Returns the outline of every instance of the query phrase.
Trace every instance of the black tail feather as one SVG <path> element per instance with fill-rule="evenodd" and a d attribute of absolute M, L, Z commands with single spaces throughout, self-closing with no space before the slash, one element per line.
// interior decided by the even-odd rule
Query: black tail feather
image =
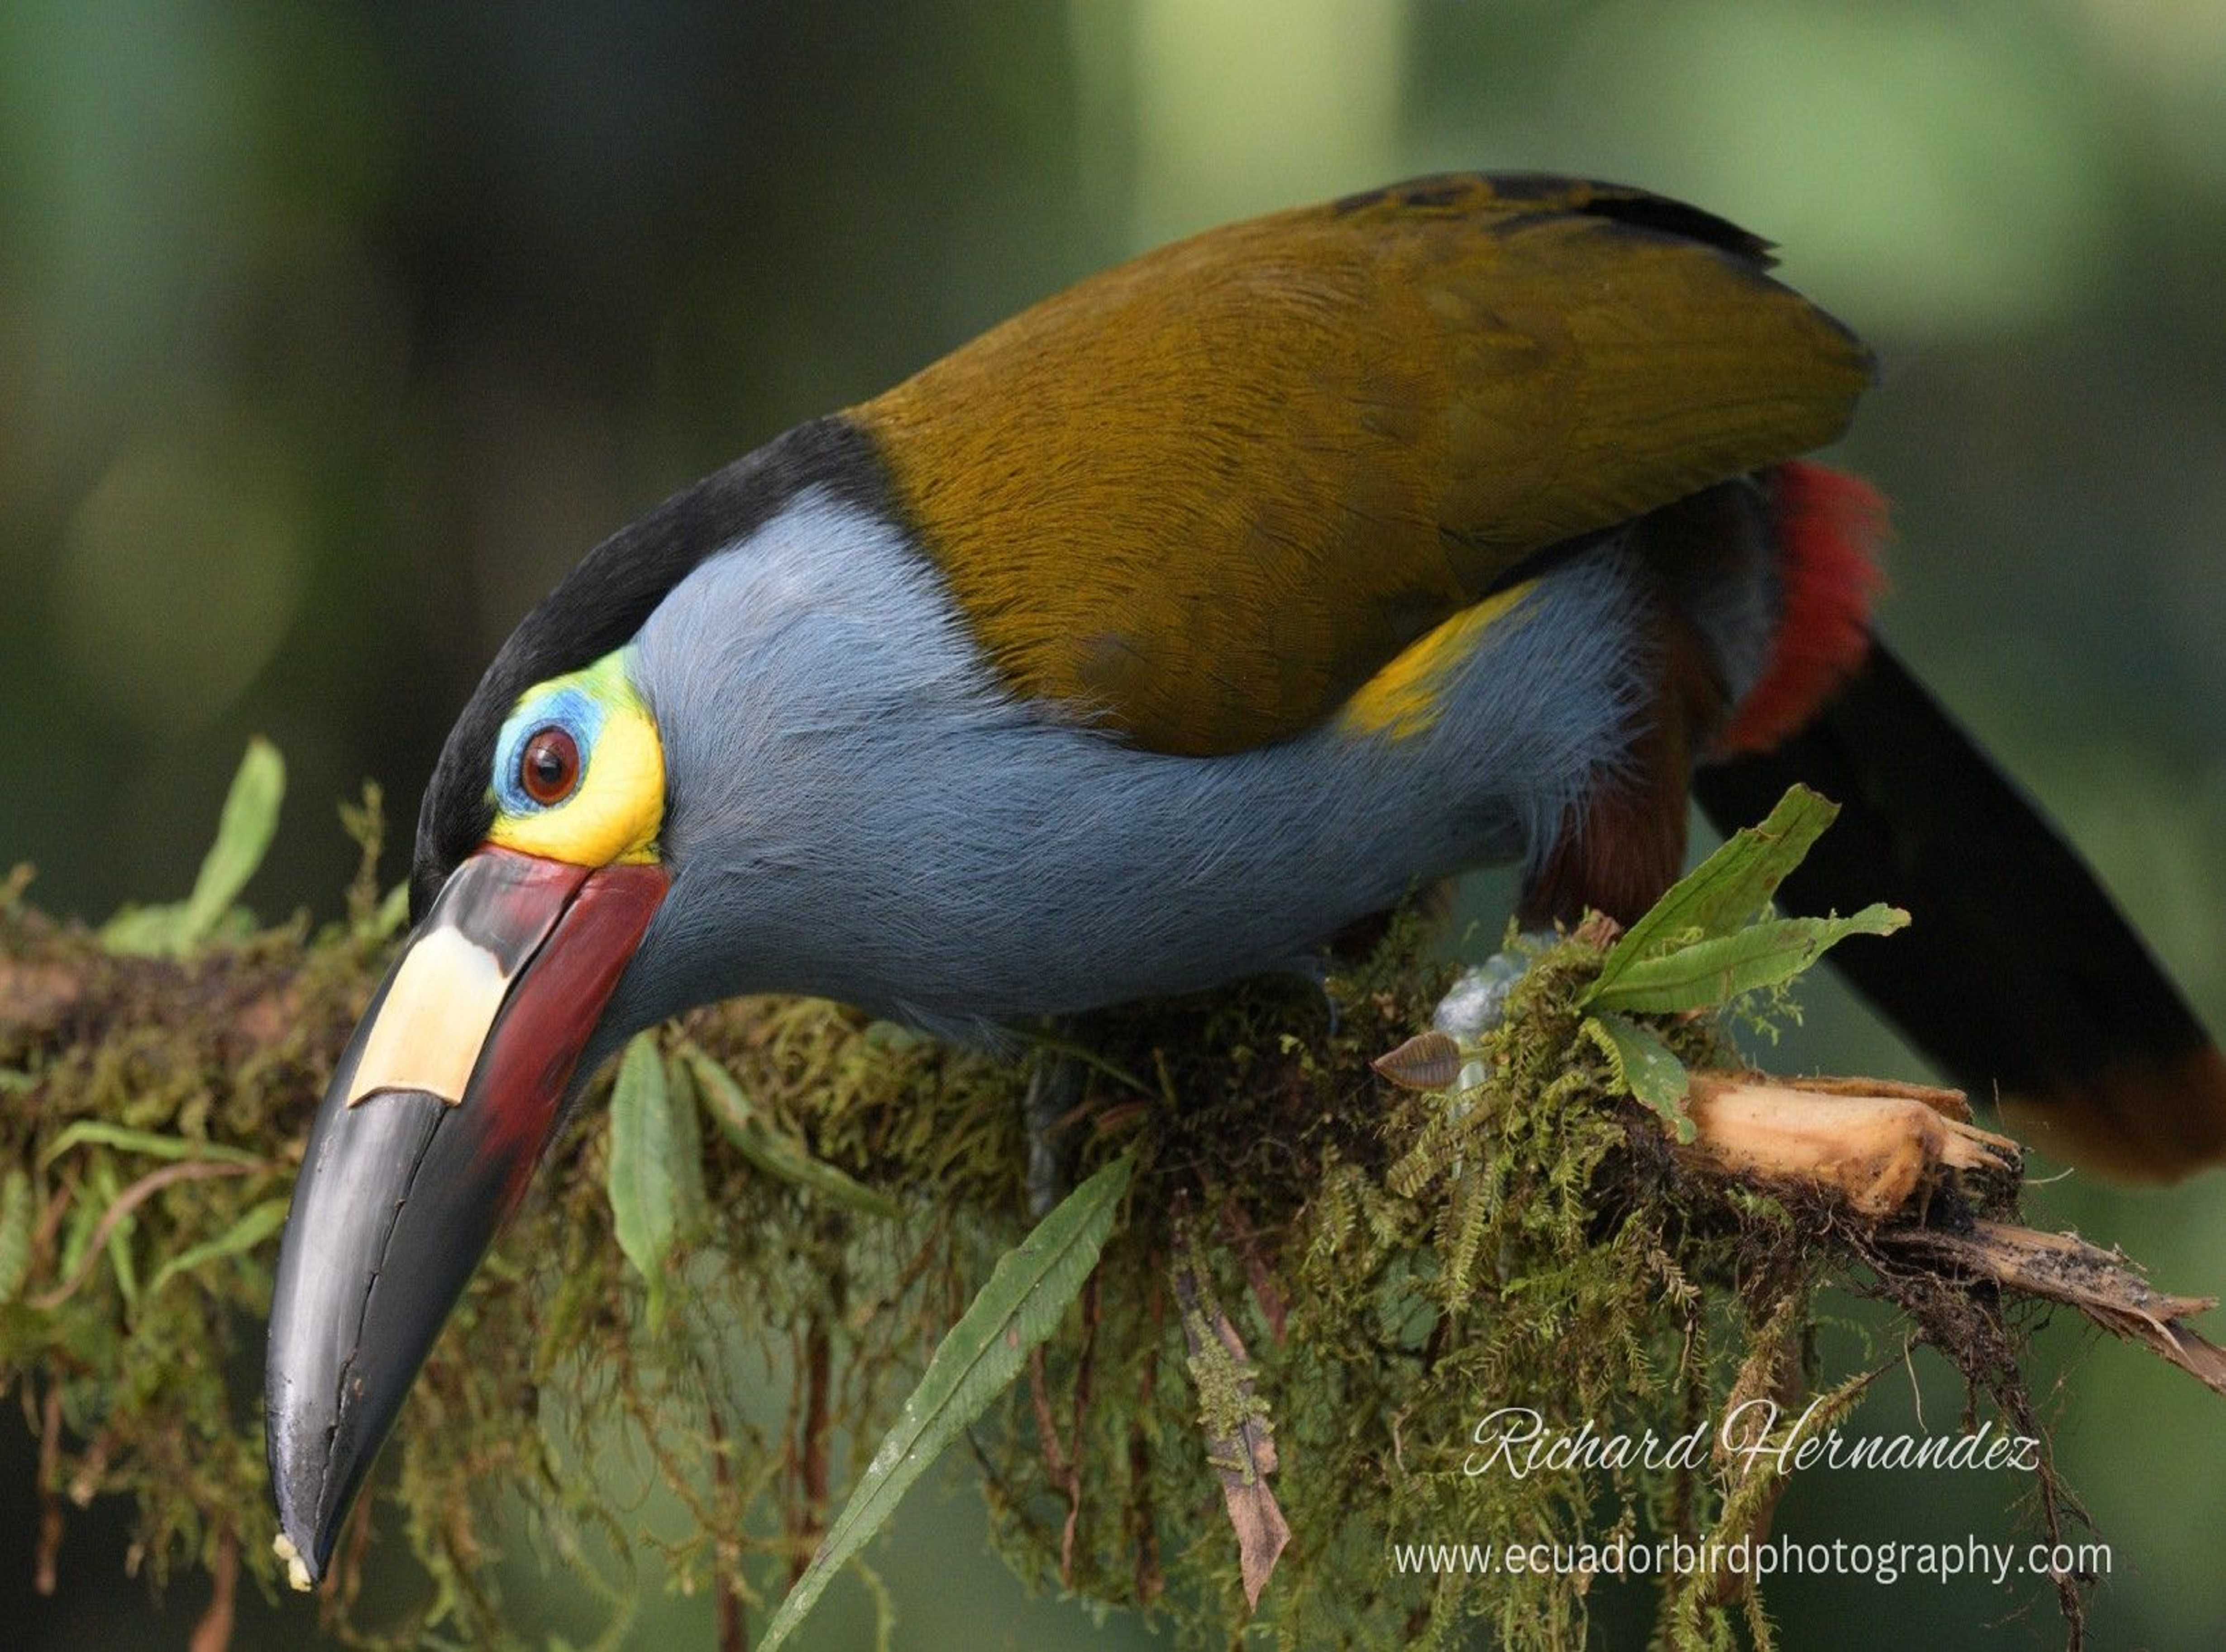
<path fill-rule="evenodd" d="M 1694 790 L 1709 816 L 1725 832 L 1762 818 L 1790 785 L 1802 781 L 1842 805 L 1841 816 L 1779 892 L 1778 905 L 1792 913 L 1846 912 L 1879 899 L 1907 908 L 1914 918 L 1909 931 L 1882 944 L 1840 948 L 1831 956 L 1854 986 L 1961 1086 L 1982 1098 L 2000 1092 L 2064 1154 L 2132 1175 L 2176 1176 L 2226 1155 L 2226 1069 L 2204 1028 L 2078 854 L 1887 649 L 1874 639 L 1867 664 L 1811 723 L 1775 749 L 1701 769 Z"/>

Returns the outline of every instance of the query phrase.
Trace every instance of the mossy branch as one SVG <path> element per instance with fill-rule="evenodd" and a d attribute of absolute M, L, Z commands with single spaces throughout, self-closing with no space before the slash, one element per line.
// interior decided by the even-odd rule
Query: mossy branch
<path fill-rule="evenodd" d="M 1776 1490 L 1722 1462 L 1480 1478 L 1465 1470 L 1479 1413 L 1510 1402 L 1606 1430 L 1684 1427 L 1752 1392 L 1854 1407 L 1868 1375 L 1807 1370 L 1817 1295 L 1832 1287 L 1886 1299 L 2013 1432 L 2045 1439 L 2018 1374 L 2032 1301 L 2067 1303 L 2226 1389 L 2226 1359 L 2181 1323 L 2205 1303 L 2153 1293 L 2120 1258 L 2014 1226 L 2015 1147 L 1968 1123 L 1945 1093 L 1867 1081 L 1796 1087 L 1744 1072 L 1712 1020 L 1606 1001 L 1610 987 L 1675 995 L 1695 969 L 1634 970 L 1611 929 L 1593 924 L 1537 955 L 1484 1043 L 1385 1057 L 1424 1027 L 1449 978 L 1415 918 L 1334 979 L 1335 1018 L 1311 988 L 1271 983 L 1095 1019 L 1082 1172 L 1129 1158 L 1134 1182 L 1087 1288 L 970 1433 L 1001 1549 L 1027 1579 L 1171 1617 L 1191 1639 L 1222 1641 L 1254 1611 L 1289 1643 L 1447 1642 L 1482 1616 L 1510 1645 L 1562 1645 L 1582 1630 L 1587 1579 L 1404 1574 L 1388 1561 L 1391 1540 L 1530 1541 L 1647 1532 L 1726 1540 L 1766 1532 Z M 760 999 L 691 1014 L 636 1060 L 625 1109 L 685 1104 L 684 1129 L 628 1121 L 621 1185 L 644 1186 L 643 1153 L 687 1155 L 680 1198 L 614 1216 L 608 1109 L 563 1141 L 435 1354 L 317 1603 L 323 1625 L 350 1643 L 410 1644 L 435 1625 L 479 1641 L 502 1637 L 496 1546 L 524 1547 L 601 1591 L 615 1642 L 632 1613 L 633 1548 L 651 1543 L 671 1586 L 718 1591 L 722 1645 L 764 1622 L 969 1299 L 1026 1230 L 1021 1063 L 947 1047 L 824 1002 Z M 211 1579 L 200 1647 L 224 1643 L 236 1575 L 271 1528 L 255 1382 L 276 1234 L 316 1096 L 391 947 L 399 910 L 379 893 L 375 799 L 352 815 L 366 867 L 340 924 L 262 928 L 200 900 L 186 940 L 143 914 L 119 939 L 40 915 L 20 874 L 0 889 L 0 1359 L 41 1439 L 41 1576 L 58 1565 L 67 1504 L 132 1497 L 139 1526 L 128 1555 L 70 1554 L 72 1565 Z M 1664 1581 L 1662 1638 L 1683 1646 L 1771 1631 L 1745 1579 L 1713 1574 Z M 1641 937 L 1654 956 L 1744 924 L 1762 898 L 1737 883 L 1685 894 L 1684 919 Z M 1808 937 L 1776 931 L 1686 961 L 1765 994 Z M 637 1530 L 636 1486 L 608 1478 L 614 1441 L 687 1511 L 681 1530 Z M 413 1606 L 378 1623 L 357 1610 L 365 1566 L 404 1564 L 423 1574 Z M 2050 1537 L 2079 1512 L 2045 1462 L 2033 1505 Z M 758 1360 L 789 1382 L 788 1404 L 750 1407 L 736 1371 Z M 497 1502 L 516 1495 L 535 1517 L 499 1523 Z M 2063 1610 L 2079 1623 L 2078 1580 L 2062 1580 Z"/>

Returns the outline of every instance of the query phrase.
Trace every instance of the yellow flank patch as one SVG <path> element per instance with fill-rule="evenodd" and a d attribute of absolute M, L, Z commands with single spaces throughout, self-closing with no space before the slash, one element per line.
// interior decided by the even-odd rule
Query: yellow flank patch
<path fill-rule="evenodd" d="M 1454 614 L 1407 647 L 1358 689 L 1345 703 L 1342 721 L 1352 732 L 1403 740 L 1425 733 L 1435 724 L 1441 710 L 1440 696 L 1449 672 L 1472 652 L 1489 631 L 1516 609 L 1534 588 L 1536 580 L 1521 582 Z"/>

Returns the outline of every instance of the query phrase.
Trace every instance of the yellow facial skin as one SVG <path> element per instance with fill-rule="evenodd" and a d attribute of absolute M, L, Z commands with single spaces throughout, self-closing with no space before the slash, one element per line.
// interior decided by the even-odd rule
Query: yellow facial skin
<path fill-rule="evenodd" d="M 665 771 L 661 743 L 654 721 L 625 671 L 621 650 L 582 670 L 538 685 L 523 695 L 498 737 L 492 792 L 497 812 L 487 842 L 497 846 L 578 866 L 656 863 L 665 800 Z M 578 753 L 578 774 L 569 791 L 556 802 L 542 803 L 529 795 L 519 771 L 525 751 L 537 733 L 553 727 L 569 734 Z"/>

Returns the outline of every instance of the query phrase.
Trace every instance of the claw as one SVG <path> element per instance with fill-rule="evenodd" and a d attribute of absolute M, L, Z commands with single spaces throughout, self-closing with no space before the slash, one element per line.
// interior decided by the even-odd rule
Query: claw
<path fill-rule="evenodd" d="M 1084 1081 L 1084 1064 L 1062 1051 L 1045 1049 L 1037 1053 L 1023 1101 L 1028 1152 L 1025 1185 L 1032 1220 L 1046 1217 L 1072 1189 L 1075 1147 L 1065 1126 L 1081 1097 Z"/>

